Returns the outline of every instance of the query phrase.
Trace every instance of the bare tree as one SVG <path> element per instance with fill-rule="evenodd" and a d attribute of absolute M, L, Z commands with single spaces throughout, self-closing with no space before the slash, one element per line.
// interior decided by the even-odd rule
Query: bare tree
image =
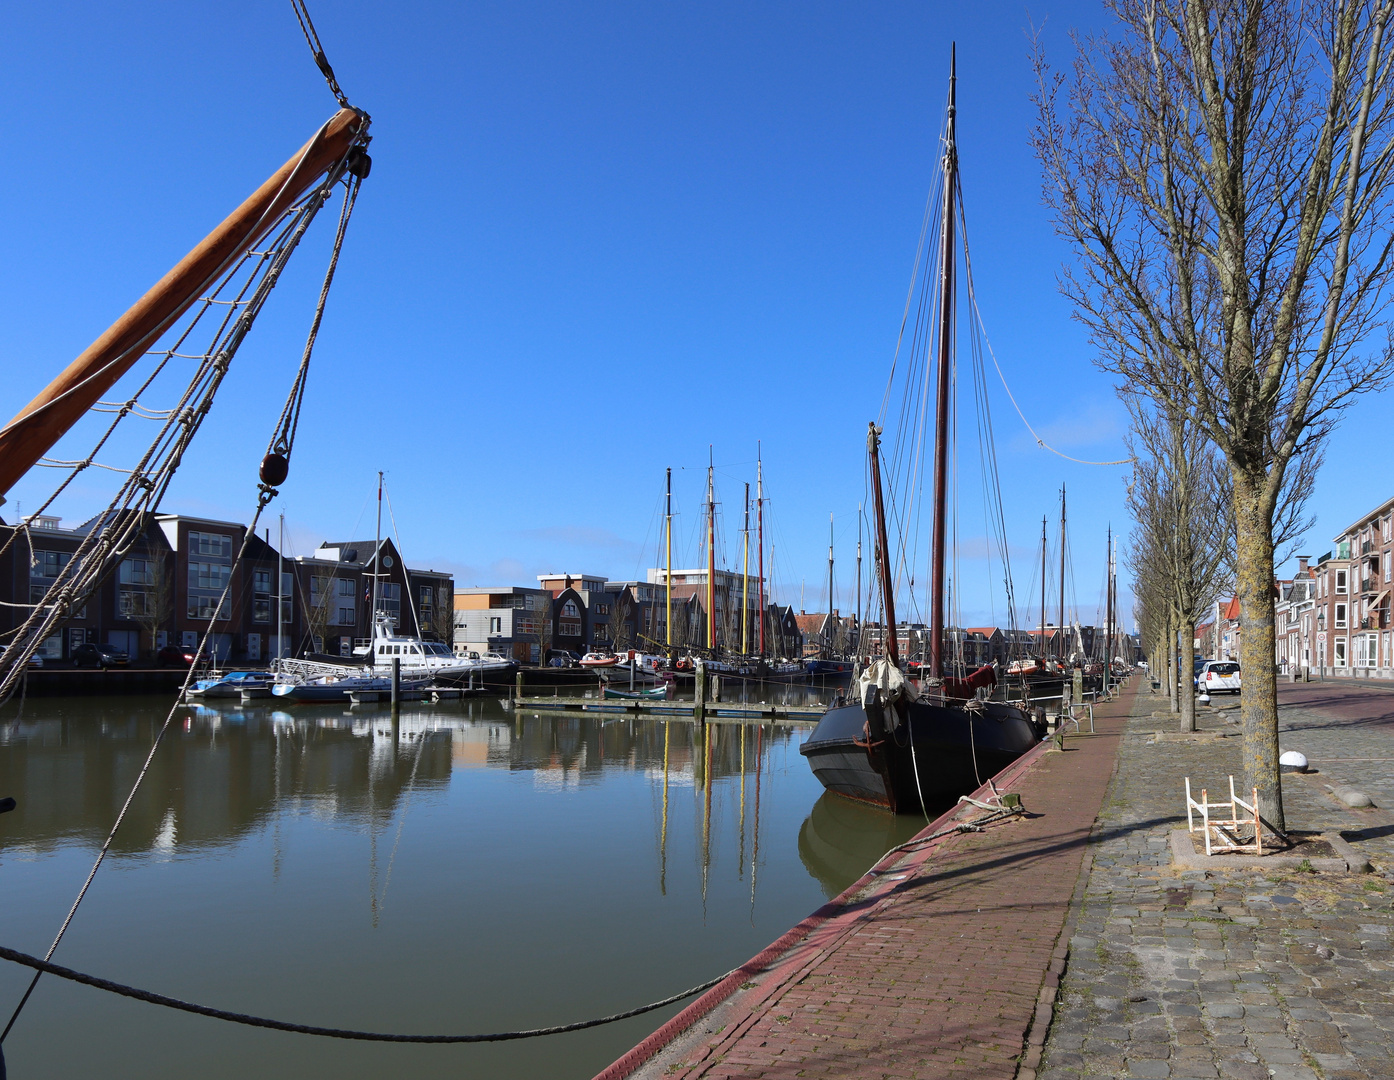
<path fill-rule="evenodd" d="M 303 605 L 308 632 L 311 638 L 311 649 L 317 651 L 322 650 L 333 610 L 334 599 L 332 595 L 335 580 L 331 575 L 313 574 L 309 580 L 309 598 Z"/>
<path fill-rule="evenodd" d="M 1236 529 L 1237 589 L 1242 614 L 1243 718 L 1246 783 L 1258 787 L 1264 818 L 1284 828 L 1279 780 L 1273 611 L 1274 525 L 1290 464 L 1319 445 L 1355 395 L 1386 383 L 1391 352 L 1371 342 L 1389 300 L 1391 187 L 1394 183 L 1394 113 L 1387 28 L 1394 0 L 1263 3 L 1252 0 L 1113 0 L 1107 5 L 1119 22 L 1118 38 L 1080 38 L 1069 77 L 1051 73 L 1038 49 L 1040 117 L 1034 141 L 1046 173 L 1046 198 L 1079 260 L 1063 285 L 1101 352 L 1101 364 L 1172 411 L 1190 414 L 1223 454 L 1230 477 Z"/>
<path fill-rule="evenodd" d="M 174 593 L 173 576 L 167 560 L 162 552 L 149 552 L 145 557 L 145 582 L 143 588 L 131 592 L 132 607 L 131 616 L 148 635 L 152 654 L 158 650 L 158 635 L 169 623 L 173 613 Z"/>
<path fill-rule="evenodd" d="M 1183 661 L 1177 683 L 1182 732 L 1195 731 L 1195 693 L 1190 671 L 1196 623 L 1204 609 L 1231 583 L 1233 528 L 1228 474 L 1218 452 L 1188 415 L 1159 412 L 1144 398 L 1129 396 L 1133 432 L 1127 443 L 1134 462 L 1133 480 L 1129 488 L 1128 504 L 1137 526 L 1128 557 L 1135 581 L 1146 579 L 1152 588 L 1142 594 L 1147 603 L 1161 606 L 1160 619 L 1180 637 L 1176 647 Z"/>
<path fill-rule="evenodd" d="M 453 651 L 455 623 L 454 598 L 451 590 L 438 586 L 436 601 L 431 611 L 430 630 L 438 640 L 448 645 Z"/>
<path fill-rule="evenodd" d="M 539 649 L 539 663 L 543 665 L 547 664 L 547 653 L 552 648 L 553 638 L 553 610 L 554 600 L 550 593 L 544 593 L 531 596 L 530 603 L 533 610 Z"/>

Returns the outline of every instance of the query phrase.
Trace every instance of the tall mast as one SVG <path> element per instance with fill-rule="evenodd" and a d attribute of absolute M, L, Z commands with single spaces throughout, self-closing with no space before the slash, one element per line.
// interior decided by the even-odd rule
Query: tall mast
<path fill-rule="evenodd" d="M 868 444 L 873 492 L 873 503 L 876 522 L 876 560 L 883 600 L 884 612 L 883 643 L 886 654 L 893 667 L 899 667 L 897 628 L 894 606 L 894 597 L 884 511 L 879 458 L 879 441 L 880 431 L 874 423 L 869 423 Z"/>
<path fill-rule="evenodd" d="M 862 624 L 862 602 L 861 595 L 862 573 L 862 525 L 863 507 L 859 502 L 858 511 L 858 537 L 856 561 L 857 569 L 856 594 L 856 621 L 858 655 L 860 655 Z"/>
<path fill-rule="evenodd" d="M 749 485 L 746 481 L 744 495 L 743 558 L 741 624 L 741 655 L 748 655 L 748 595 L 749 573 L 749 510 L 750 506 Z"/>
<path fill-rule="evenodd" d="M 759 584 L 758 588 L 760 604 L 759 636 L 759 655 L 763 659 L 765 652 L 765 633 L 766 611 L 765 577 L 763 566 L 763 506 L 762 463 L 759 444 L 757 440 L 757 550 L 758 564 L 757 573 Z"/>
<path fill-rule="evenodd" d="M 1060 536 L 1060 566 L 1059 589 L 1059 630 L 1057 636 L 1057 655 L 1062 661 L 1066 658 L 1065 651 L 1064 631 L 1065 623 L 1065 573 L 1066 569 L 1065 556 L 1066 502 L 1065 487 L 1062 483 L 1061 495 Z"/>
<path fill-rule="evenodd" d="M 283 646 L 284 642 L 283 595 L 284 588 L 283 583 L 284 514 L 282 511 L 279 516 L 277 579 L 277 637 L 276 654 L 278 658 L 284 655 Z"/>
<path fill-rule="evenodd" d="M 707 620 L 708 624 L 707 645 L 709 650 L 716 650 L 716 635 L 717 627 L 715 613 L 714 510 L 714 470 L 711 447 L 709 445 L 709 459 L 707 493 L 707 551 L 708 555 L 707 580 Z"/>
<path fill-rule="evenodd" d="M 944 186 L 940 243 L 940 298 L 935 443 L 930 620 L 930 677 L 936 679 L 943 678 L 943 639 L 945 619 L 945 537 L 947 488 L 950 371 L 953 361 L 953 344 L 955 244 L 954 215 L 956 204 L 956 183 L 955 100 L 956 66 L 955 50 L 951 46 L 951 64 L 944 154 L 943 158 Z"/>
<path fill-rule="evenodd" d="M 666 550 L 665 573 L 666 595 L 666 647 L 671 651 L 672 643 L 672 591 L 671 584 L 672 562 L 672 521 L 671 498 L 671 466 L 666 471 L 666 509 L 665 513 L 666 531 Z"/>
<path fill-rule="evenodd" d="M 834 515 L 830 512 L 830 536 L 828 566 L 828 584 L 829 594 L 828 613 L 830 617 L 834 612 L 835 608 L 833 591 L 834 587 Z"/>
<path fill-rule="evenodd" d="M 1046 571 L 1047 549 L 1046 526 L 1046 517 L 1043 515 L 1042 526 L 1041 578 L 1041 603 L 1040 608 L 1041 612 L 1040 633 L 1040 654 L 1043 660 L 1046 655 Z"/>
<path fill-rule="evenodd" d="M 1110 682 L 1111 658 L 1111 649 L 1110 642 L 1112 633 L 1113 611 L 1112 568 L 1112 540 L 1110 523 L 1108 530 L 1106 544 L 1106 604 L 1103 689 L 1107 692 Z"/>
<path fill-rule="evenodd" d="M 380 575 L 381 521 L 383 483 L 383 472 L 379 470 L 379 481 L 377 497 L 377 513 L 376 534 L 374 554 L 374 563 L 372 605 L 369 623 L 371 636 L 375 635 L 376 619 L 379 605 Z M 326 598 L 325 603 L 331 602 Z"/>

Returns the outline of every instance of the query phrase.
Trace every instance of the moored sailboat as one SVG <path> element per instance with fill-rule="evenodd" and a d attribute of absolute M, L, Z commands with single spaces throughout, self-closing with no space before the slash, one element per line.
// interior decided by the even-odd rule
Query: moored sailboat
<path fill-rule="evenodd" d="M 931 557 L 927 677 L 917 687 L 901 671 L 895 606 L 893 561 L 889 549 L 880 455 L 880 427 L 869 424 L 868 450 L 875 519 L 873 538 L 884 614 L 883 635 L 884 657 L 874 660 L 858 680 L 854 702 L 830 708 L 800 749 L 820 782 L 831 792 L 900 812 L 926 812 L 971 791 L 1036 744 L 1044 733 L 1021 708 L 985 698 L 998 679 L 995 664 L 968 673 L 950 674 L 945 655 L 945 613 L 946 516 L 954 334 L 955 215 L 956 211 L 955 78 L 951 61 L 943 173 L 943 199 L 939 233 L 937 367 Z"/>

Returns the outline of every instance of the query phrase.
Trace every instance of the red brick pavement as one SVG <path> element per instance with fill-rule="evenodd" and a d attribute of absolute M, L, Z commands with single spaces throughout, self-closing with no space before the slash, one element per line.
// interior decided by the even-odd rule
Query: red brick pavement
<path fill-rule="evenodd" d="M 1136 687 L 1127 688 L 1120 701 L 1096 709 L 1096 736 L 1070 737 L 1065 754 L 1040 749 L 1002 774 L 1032 816 L 988 827 L 983 833 L 957 834 L 903 856 L 893 856 L 734 975 L 739 990 L 717 987 L 600 1075 L 605 1080 L 631 1076 L 657 1054 L 644 1075 L 713 1079 L 739 1077 L 1013 1078 L 1035 1016 L 1046 1020 L 1065 952 L 1060 937 L 1081 872 L 1088 839 L 1113 769 L 1118 741 Z M 704 1019 L 705 1038 L 682 1035 Z M 942 830 L 950 814 L 920 835 Z"/>

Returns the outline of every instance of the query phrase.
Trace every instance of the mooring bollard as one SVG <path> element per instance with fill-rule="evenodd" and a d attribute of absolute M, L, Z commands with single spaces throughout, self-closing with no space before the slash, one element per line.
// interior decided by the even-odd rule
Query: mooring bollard
<path fill-rule="evenodd" d="M 519 699 L 523 696 L 524 678 L 523 673 L 521 670 L 516 673 L 515 682 L 515 699 Z"/>
<path fill-rule="evenodd" d="M 398 710 L 399 705 L 400 685 L 400 657 L 394 657 L 392 661 L 391 688 L 391 708 L 394 713 Z"/>
<path fill-rule="evenodd" d="M 706 673 L 705 662 L 701 659 L 696 659 L 695 664 L 694 695 L 694 718 L 699 723 L 705 723 Z"/>

